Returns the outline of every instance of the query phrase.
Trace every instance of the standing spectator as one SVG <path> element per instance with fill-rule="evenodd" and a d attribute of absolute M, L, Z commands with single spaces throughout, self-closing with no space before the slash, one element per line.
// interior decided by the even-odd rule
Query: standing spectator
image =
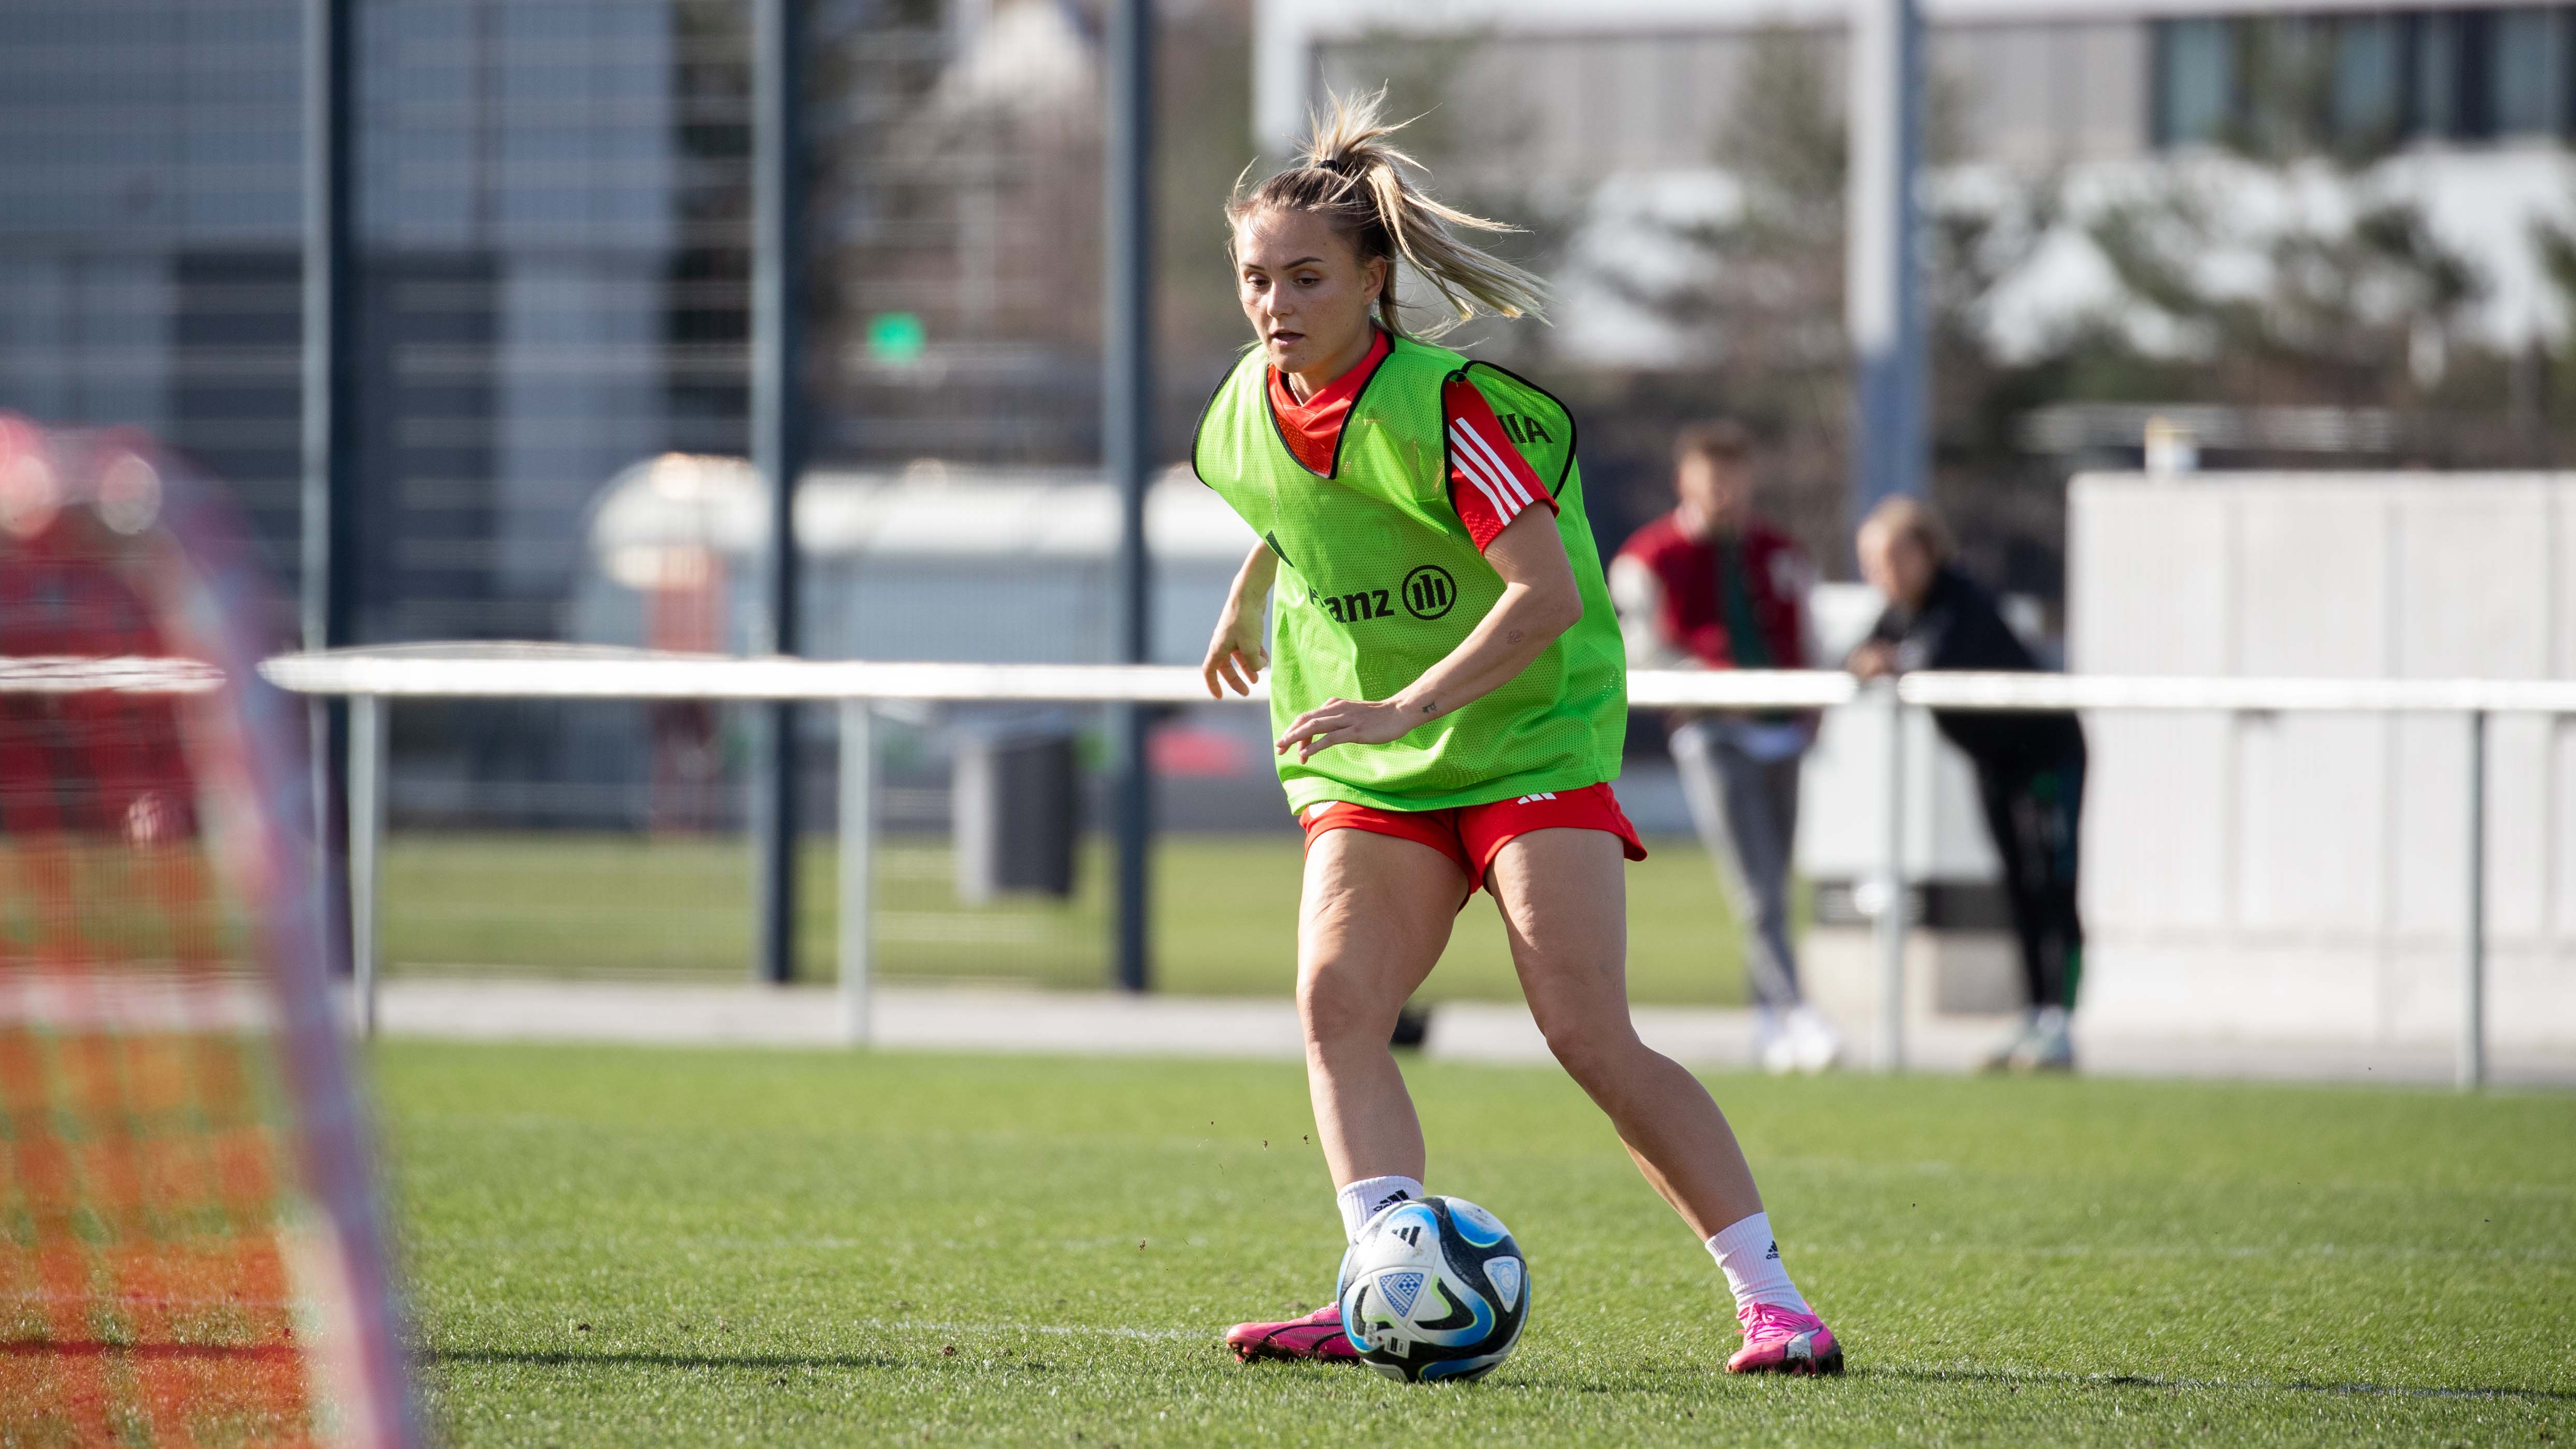
<path fill-rule="evenodd" d="M 2072 713 L 1934 711 L 1941 733 L 1968 755 L 1975 768 L 1985 819 L 2001 862 L 2009 914 L 2018 942 L 2029 1007 L 2019 1029 L 1984 1060 L 1986 1069 L 2071 1070 L 2075 1060 L 2068 1026 L 2080 980 L 2083 937 L 2077 904 L 2078 830 L 2086 756 L 2083 731 Z M 1918 501 L 1896 497 L 1878 505 L 1859 529 L 1857 549 L 1863 574 L 1890 601 L 1870 636 L 1848 660 L 1852 672 L 1867 679 L 1913 669 L 2030 671 L 2040 665 L 2003 619 L 1992 595 L 1952 566 L 1950 541 L 1936 516 Z"/>
<path fill-rule="evenodd" d="M 1753 514 L 1754 440 L 1740 424 L 1722 420 L 1685 429 L 1676 441 L 1674 510 L 1639 529 L 1613 561 L 1608 577 L 1632 664 L 1658 668 L 1798 669 L 1814 661 L 1806 601 L 1815 573 L 1806 555 L 1786 534 Z M 1690 811 L 1744 932 L 1744 957 L 1757 1012 L 1757 1050 L 1766 1069 L 1821 1071 L 1840 1057 L 1840 1038 L 1803 997 L 1788 921 L 1789 880 L 1798 807 L 1801 757 L 1815 735 L 1812 715 L 1702 713 L 1675 715 L 1669 739 Z"/>

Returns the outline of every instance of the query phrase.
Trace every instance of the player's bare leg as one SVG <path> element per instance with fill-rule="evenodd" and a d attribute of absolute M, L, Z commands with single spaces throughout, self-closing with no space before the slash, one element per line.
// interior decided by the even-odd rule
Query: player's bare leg
<path fill-rule="evenodd" d="M 1603 831 L 1551 829 L 1514 837 L 1496 855 L 1487 880 L 1500 908 L 1526 999 L 1556 1058 L 1608 1115 L 1644 1175 L 1713 1251 L 1737 1296 L 1747 1344 L 1729 1363 L 1730 1370 L 1839 1371 L 1842 1355 L 1828 1328 L 1815 1319 L 1782 1270 L 1753 1175 L 1723 1114 L 1697 1078 L 1638 1039 L 1624 992 L 1625 912 L 1621 842 Z"/>
<path fill-rule="evenodd" d="M 1419 1121 L 1388 1044 L 1398 1013 L 1437 963 L 1469 884 L 1450 858 L 1418 842 L 1343 828 L 1317 836 L 1307 853 L 1300 919 L 1298 999 L 1317 1134 L 1350 1231 L 1389 1192 L 1419 1193 L 1426 1157 Z M 1239 1358 L 1354 1359 L 1336 1307 L 1329 1305 L 1301 1320 L 1236 1325 L 1226 1337 Z"/>
<path fill-rule="evenodd" d="M 1320 835 L 1307 855 L 1299 929 L 1298 1004 L 1319 1141 L 1337 1187 L 1375 1176 L 1423 1177 L 1425 1153 L 1420 1124 L 1388 1044 L 1399 1012 L 1437 963 L 1469 885 L 1450 858 L 1415 841 L 1344 828 Z"/>
<path fill-rule="evenodd" d="M 1630 1020 L 1625 985 L 1625 913 L 1623 861 L 1619 839 L 1601 830 L 1543 830 L 1513 838 L 1498 852 L 1489 874 L 1530 1010 L 1560 1063 L 1609 1116 L 1644 1174 L 1701 1239 L 1764 1208 L 1751 1172 L 1722 1112 L 1696 1077 L 1640 1041 Z"/>

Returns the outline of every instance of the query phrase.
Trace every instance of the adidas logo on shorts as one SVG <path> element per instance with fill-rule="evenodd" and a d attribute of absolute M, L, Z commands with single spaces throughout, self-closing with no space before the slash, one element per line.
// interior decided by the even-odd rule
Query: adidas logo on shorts
<path fill-rule="evenodd" d="M 1557 799 L 1557 795 L 1553 792 L 1545 792 L 1521 797 L 1513 803 L 1524 804 Z"/>

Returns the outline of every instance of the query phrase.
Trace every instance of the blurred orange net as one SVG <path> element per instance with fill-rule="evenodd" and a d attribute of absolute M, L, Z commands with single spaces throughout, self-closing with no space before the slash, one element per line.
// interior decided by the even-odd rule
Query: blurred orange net
<path fill-rule="evenodd" d="M 276 776 L 295 751 L 256 734 L 293 726 L 291 713 L 259 721 L 244 707 L 239 610 L 258 607 L 258 590 L 214 587 L 205 557 L 172 535 L 161 475 L 147 450 L 109 440 L 63 441 L 0 417 L 0 659 L 20 661 L 15 687 L 0 673 L 0 1443 L 138 1444 L 382 1442 L 405 1434 L 394 1397 L 361 1360 L 386 1331 L 380 1277 L 353 1267 L 349 1209 L 313 1169 L 350 1155 L 313 1132 L 346 1124 L 346 1084 L 326 1030 L 320 1063 L 294 1009 L 322 985 L 298 913 Z M 97 688 L 80 687 L 83 661 L 105 661 Z M 158 682 L 136 662 L 173 664 Z M 317 1082 L 343 1100 L 316 1104 Z"/>

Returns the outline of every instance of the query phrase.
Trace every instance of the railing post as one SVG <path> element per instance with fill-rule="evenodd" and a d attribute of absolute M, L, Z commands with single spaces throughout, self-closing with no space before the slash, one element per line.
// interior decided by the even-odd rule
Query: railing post
<path fill-rule="evenodd" d="M 1878 1064 L 1880 1072 L 1902 1071 L 1905 1063 L 1905 947 L 1907 903 L 1904 865 L 1905 713 L 1893 678 L 1878 684 L 1878 706 L 1884 732 L 1884 792 L 1880 824 L 1882 833 L 1873 935 L 1881 987 Z"/>
<path fill-rule="evenodd" d="M 843 699 L 839 706 L 839 928 L 838 951 L 839 998 L 844 1041 L 863 1046 L 871 1040 L 872 861 L 875 754 L 871 703 L 864 699 Z"/>
<path fill-rule="evenodd" d="M 348 845 L 351 957 L 361 1036 L 371 1038 L 376 1034 L 380 946 L 380 904 L 386 792 L 387 702 L 379 696 L 361 694 L 350 696 L 347 779 L 349 820 Z"/>
<path fill-rule="evenodd" d="M 2457 1083 L 2462 1091 L 2477 1090 L 2485 1080 L 2484 1024 L 2485 910 L 2485 805 L 2487 762 L 2487 711 L 2468 711 L 2466 830 L 2466 890 L 2462 976 L 2462 1016 L 2458 1048 Z"/>

